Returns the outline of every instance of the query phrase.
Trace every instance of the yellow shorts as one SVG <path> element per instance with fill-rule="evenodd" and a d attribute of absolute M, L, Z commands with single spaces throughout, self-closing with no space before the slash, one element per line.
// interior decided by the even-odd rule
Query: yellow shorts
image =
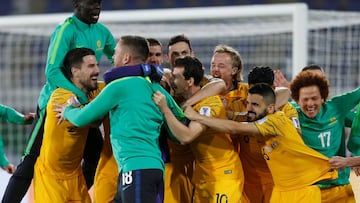
<path fill-rule="evenodd" d="M 233 180 L 220 180 L 211 182 L 197 183 L 195 185 L 194 195 L 193 199 L 193 203 L 197 203 L 212 202 L 221 203 L 232 202 L 236 203 L 241 202 L 243 186 L 243 181 L 239 179 L 235 179 Z"/>
<path fill-rule="evenodd" d="M 351 184 L 346 184 L 348 185 L 337 186 L 329 188 L 323 189 L 321 189 L 321 202 L 324 203 L 354 203 L 356 202 L 355 199 Z"/>
<path fill-rule="evenodd" d="M 117 164 L 113 156 L 108 157 L 103 154 L 101 154 L 97 169 L 95 176 L 94 185 L 94 203 L 108 203 L 113 202 L 117 190 L 118 170 Z"/>
<path fill-rule="evenodd" d="M 298 203 L 302 202 L 311 203 L 317 203 L 321 202 L 321 194 L 320 189 L 317 185 L 313 185 L 311 186 L 305 187 L 300 189 L 288 191 L 283 191 L 277 190 L 276 186 L 274 187 L 270 202 L 273 203 L 278 203 L 282 202 L 291 203 Z"/>
<path fill-rule="evenodd" d="M 60 179 L 53 176 L 48 176 L 44 174 L 39 170 L 35 169 L 33 181 L 34 187 L 34 202 L 43 202 L 60 203 L 71 202 L 91 203 L 91 201 L 87 188 L 85 180 L 82 174 L 73 178 L 69 179 Z"/>
<path fill-rule="evenodd" d="M 193 186 L 191 180 L 194 168 L 194 162 L 186 160 L 171 160 L 174 162 L 169 163 L 165 163 L 165 169 L 164 192 L 164 201 L 165 203 L 169 202 L 174 203 L 182 203 L 191 202 L 193 193 Z"/>

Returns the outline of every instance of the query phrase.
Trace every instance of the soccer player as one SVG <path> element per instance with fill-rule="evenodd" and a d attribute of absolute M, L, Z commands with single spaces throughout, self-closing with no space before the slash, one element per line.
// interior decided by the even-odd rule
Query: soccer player
<path fill-rule="evenodd" d="M 243 77 L 242 73 L 243 69 L 243 64 L 242 59 L 238 51 L 234 48 L 230 46 L 226 45 L 218 45 L 214 48 L 213 55 L 211 61 L 211 65 L 210 69 L 212 77 L 217 78 L 223 79 L 226 85 L 226 89 L 223 93 L 224 102 L 227 114 L 227 119 L 239 121 L 246 121 L 246 101 L 248 86 L 248 84 L 241 82 L 243 81 Z M 231 135 L 234 147 L 234 150 L 238 153 L 240 153 L 240 137 Z"/>
<path fill-rule="evenodd" d="M 142 202 L 155 203 L 158 195 L 163 189 L 163 176 L 164 164 L 161 158 L 161 153 L 158 144 L 158 140 L 160 129 L 164 119 L 160 111 L 153 102 L 151 98 L 153 92 L 158 90 L 167 95 L 168 101 L 175 114 L 180 118 L 182 117 L 182 111 L 176 104 L 170 95 L 157 83 L 151 83 L 151 81 L 143 77 L 127 77 L 110 82 L 106 87 L 95 99 L 83 108 L 72 108 L 70 105 L 63 113 L 66 119 L 77 126 L 84 126 L 104 116 L 109 112 L 110 120 L 111 142 L 115 159 L 118 165 L 119 173 L 117 195 L 114 202 Z M 125 66 L 131 66 L 144 63 L 148 57 L 149 51 L 147 42 L 145 38 L 138 36 L 122 36 L 117 45 L 115 51 L 114 60 L 116 68 L 121 68 Z M 63 107 L 59 107 L 58 111 L 64 111 Z"/>
<path fill-rule="evenodd" d="M 193 194 L 193 186 L 191 182 L 194 168 L 194 157 L 189 146 L 180 144 L 169 140 L 168 142 L 170 154 L 170 161 L 164 164 L 166 168 L 165 173 L 165 188 L 164 201 L 169 202 L 176 203 L 191 202 Z M 191 46 L 190 39 L 186 36 L 182 34 L 173 36 L 169 39 L 167 47 L 167 53 L 165 58 L 170 67 L 167 74 L 164 74 L 163 83 L 169 84 L 163 88 L 170 90 L 170 94 L 173 95 L 178 104 L 182 106 L 192 106 L 205 98 L 223 92 L 225 88 L 225 83 L 221 80 L 215 80 L 208 83 L 207 85 L 203 84 L 201 90 L 196 93 L 192 97 L 185 100 L 184 98 L 174 95 L 173 88 L 171 84 L 172 79 L 171 77 L 171 73 L 176 59 L 186 56 L 194 56 L 195 54 Z M 205 76 L 203 82 L 207 81 Z"/>
<path fill-rule="evenodd" d="M 166 119 L 167 124 L 172 132 L 179 140 L 182 144 L 189 144 L 191 151 L 195 157 L 195 167 L 192 182 L 194 186 L 193 202 L 199 203 L 204 202 L 240 202 L 243 185 L 243 173 L 241 163 L 236 152 L 234 151 L 230 135 L 216 132 L 197 122 L 190 122 L 188 127 L 179 122 L 167 106 L 165 100 L 161 100 L 163 95 L 158 91 L 153 97 L 163 113 Z M 172 74 L 174 79 L 173 84 L 176 96 L 181 96 L 186 99 L 190 97 L 201 89 L 200 83 L 203 77 L 204 73 L 201 62 L 197 59 L 186 55 L 185 57 L 176 59 L 174 65 Z M 194 109 L 202 114 L 211 117 L 221 118 L 226 119 L 226 113 L 220 96 L 216 95 L 206 98 L 193 106 Z M 162 101 L 158 103 L 158 98 Z"/>
<path fill-rule="evenodd" d="M 244 189 L 244 197 L 243 202 L 262 203 L 266 203 L 270 201 L 270 199 L 274 185 L 272 175 L 262 154 L 261 145 L 257 144 L 261 141 L 257 135 L 251 134 L 246 134 L 248 135 L 239 136 L 240 147 L 240 151 L 239 155 L 242 162 L 245 176 Z M 256 66 L 252 69 L 251 69 L 248 75 L 248 84 L 250 88 L 256 84 L 260 83 L 264 83 L 274 88 L 274 71 L 270 67 L 264 66 Z M 286 104 L 280 107 L 280 110 L 292 121 L 294 125 L 298 130 L 300 132 L 297 112 L 295 108 L 288 102 Z"/>
<path fill-rule="evenodd" d="M 345 156 L 345 147 L 343 134 L 343 130 L 346 116 L 350 110 L 356 106 L 360 100 L 360 88 L 332 98 L 328 101 L 329 89 L 329 83 L 325 76 L 311 71 L 301 71 L 292 82 L 290 86 L 292 97 L 297 104 L 297 109 L 302 132 L 302 138 L 307 145 L 324 155 L 330 158 L 334 156 Z M 322 195 L 322 202 L 355 202 L 353 190 L 349 180 L 350 168 L 339 170 L 339 178 L 328 181 L 323 181 L 318 183 L 321 189 Z"/>
<path fill-rule="evenodd" d="M 242 121 L 246 121 L 246 99 L 248 87 L 248 84 L 241 82 L 243 81 L 243 77 L 242 73 L 243 69 L 243 64 L 242 59 L 238 51 L 234 48 L 230 46 L 224 45 L 218 45 L 214 48 L 213 55 L 211 61 L 211 65 L 210 69 L 212 77 L 217 78 L 223 79 L 226 85 L 226 89 L 223 93 L 226 102 L 227 118 L 233 120 Z M 233 141 L 234 141 L 236 146 L 236 150 L 238 150 L 238 141 L 236 136 Z"/>
<path fill-rule="evenodd" d="M 159 143 L 162 154 L 162 157 L 165 164 L 165 202 L 187 202 L 191 201 L 192 195 L 192 185 L 190 181 L 191 179 L 193 164 L 193 157 L 189 150 L 188 146 L 183 146 L 171 141 L 168 142 L 168 136 L 166 132 L 162 129 L 160 134 Z M 149 75 L 151 80 L 154 82 L 159 82 L 159 77 L 161 80 L 160 82 L 163 86 L 163 80 L 167 76 L 161 78 L 158 69 L 159 68 L 158 64 L 149 65 L 145 64 L 126 66 L 119 69 L 113 69 L 105 73 L 104 76 L 105 82 L 108 83 L 125 75 L 124 72 L 131 72 L 131 74 L 140 76 Z M 190 105 L 208 95 L 219 93 L 225 88 L 222 80 L 212 81 L 212 82 L 204 87 L 184 103 L 191 100 L 187 105 Z M 182 42 L 190 42 L 187 37 L 180 35 L 171 38 L 169 42 L 171 44 L 172 50 L 176 51 L 182 47 L 184 48 Z M 167 143 L 171 146 L 174 146 L 169 151 Z M 183 97 L 182 100 L 178 100 L 179 103 L 184 102 Z M 170 153 L 175 155 L 170 159 Z M 191 50 L 190 43 L 187 48 Z M 190 53 L 190 51 L 185 51 L 186 53 Z M 164 88 L 167 88 L 165 84 Z"/>
<path fill-rule="evenodd" d="M 5 105 L 0 104 L 0 118 L 2 121 L 6 121 L 7 123 L 20 124 L 31 124 L 34 118 L 34 113 L 29 113 L 25 115 L 17 111 L 13 108 Z M 15 166 L 9 162 L 7 158 L 4 150 L 4 146 L 2 138 L 0 138 L 0 167 L 4 170 L 10 174 L 14 173 L 15 169 Z"/>
<path fill-rule="evenodd" d="M 146 62 L 147 63 L 149 64 L 162 65 L 163 61 L 163 56 L 162 45 L 160 41 L 154 38 L 147 38 L 147 40 L 149 44 L 149 55 Z"/>
<path fill-rule="evenodd" d="M 350 134 L 348 140 L 347 146 L 349 150 L 352 154 L 356 156 L 360 156 L 360 107 L 358 103 L 357 107 L 356 112 L 352 121 L 351 129 Z M 351 115 L 350 113 L 347 115 Z"/>
<path fill-rule="evenodd" d="M 263 84 L 257 84 L 249 89 L 247 100 L 248 119 L 249 123 L 245 123 L 233 121 L 206 117 L 196 113 L 191 107 L 185 110 L 186 117 L 194 121 L 197 121 L 218 131 L 242 135 L 254 134 L 258 136 L 259 140 L 258 144 L 262 147 L 263 156 L 267 163 L 272 175 L 274 182 L 274 188 L 272 193 L 270 202 L 276 203 L 281 202 L 321 202 L 321 197 L 320 188 L 316 184 L 318 181 L 337 178 L 337 172 L 331 169 L 328 163 L 328 158 L 316 151 L 306 146 L 291 121 L 280 111 L 275 111 L 275 94 L 273 89 L 269 85 Z"/>
<path fill-rule="evenodd" d="M 91 202 L 86 184 L 81 167 L 82 160 L 88 133 L 89 127 L 78 128 L 69 122 L 62 122 L 59 126 L 56 116 L 57 112 L 54 112 L 54 104 L 66 104 L 73 94 L 72 92 L 63 88 L 57 88 L 51 95 L 47 108 L 47 114 L 45 121 L 43 141 L 39 156 L 35 164 L 34 177 L 34 200 L 37 202 L 73 202 L 71 201 Z M 95 56 L 95 52 L 87 48 L 76 48 L 69 51 L 65 57 L 63 69 L 64 74 L 71 82 L 88 95 L 90 100 L 100 91 L 97 80 L 100 70 Z"/>
<path fill-rule="evenodd" d="M 51 36 L 50 41 L 45 72 L 47 81 L 40 93 L 38 100 L 37 112 L 36 115 L 25 152 L 21 162 L 17 167 L 17 169 L 10 179 L 2 201 L 6 203 L 13 203 L 20 202 L 26 193 L 30 185 L 33 175 L 35 163 L 40 151 L 42 140 L 44 123 L 46 115 L 46 106 L 52 92 L 59 87 L 69 90 L 77 96 L 81 104 L 87 103 L 88 99 L 86 94 L 65 78 L 61 70 L 66 53 L 73 48 L 82 47 L 86 47 L 94 50 L 97 61 L 99 61 L 104 53 L 111 62 L 115 46 L 115 41 L 109 30 L 102 24 L 98 22 L 101 9 L 102 0 L 73 0 L 74 14 L 56 27 Z M 93 146 L 86 147 L 84 155 L 84 174 L 89 188 L 92 185 L 95 171 L 102 145 L 102 138 L 99 130 L 94 128 L 89 131 L 88 140 Z"/>

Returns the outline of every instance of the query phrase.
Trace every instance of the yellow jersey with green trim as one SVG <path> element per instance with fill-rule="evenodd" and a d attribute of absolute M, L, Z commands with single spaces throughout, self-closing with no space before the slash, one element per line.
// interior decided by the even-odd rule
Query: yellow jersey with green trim
<path fill-rule="evenodd" d="M 54 112 L 55 104 L 59 104 L 66 105 L 68 100 L 74 94 L 70 91 L 62 88 L 56 88 L 52 94 L 46 109 L 47 113 L 44 128 L 43 142 L 37 162 L 35 166 L 35 170 L 41 170 L 43 174 L 44 174 L 64 179 L 75 177 L 82 173 L 81 167 L 81 163 L 88 133 L 89 127 L 76 127 L 71 123 L 66 120 L 57 125 L 58 118 L 56 116 L 57 112 Z M 104 86 L 104 83 L 100 82 L 98 84 L 98 89 L 91 92 L 88 95 L 89 100 L 92 100 L 101 90 Z"/>

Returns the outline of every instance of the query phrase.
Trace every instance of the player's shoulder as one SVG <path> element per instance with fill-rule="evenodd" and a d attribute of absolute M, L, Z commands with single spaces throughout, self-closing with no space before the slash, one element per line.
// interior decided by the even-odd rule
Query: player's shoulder
<path fill-rule="evenodd" d="M 71 16 L 69 17 L 68 17 L 63 21 L 59 23 L 57 27 L 59 27 L 63 29 L 66 28 L 71 28 L 75 25 L 75 21 L 73 17 Z"/>
<path fill-rule="evenodd" d="M 99 22 L 93 25 L 96 26 L 100 28 L 108 30 L 108 27 L 102 23 Z"/>
<path fill-rule="evenodd" d="M 238 89 L 249 89 L 249 87 L 248 83 L 238 82 Z"/>
<path fill-rule="evenodd" d="M 75 29 L 74 20 L 73 21 L 72 17 L 68 17 L 63 21 L 58 24 L 55 28 L 53 34 L 57 34 L 57 35 L 61 33 L 61 35 L 72 35 Z"/>
<path fill-rule="evenodd" d="M 103 24 L 98 22 L 99 23 L 94 24 L 94 25 L 97 29 L 102 31 L 104 34 L 104 32 L 110 34 L 111 34 L 110 30 L 109 29 L 106 25 Z"/>
<path fill-rule="evenodd" d="M 54 90 L 51 97 L 70 97 L 68 96 L 74 94 L 69 90 L 62 88 L 58 88 Z"/>
<path fill-rule="evenodd" d="M 51 95 L 50 99 L 48 103 L 50 104 L 55 103 L 62 104 L 66 103 L 69 98 L 71 98 L 72 95 L 74 95 L 71 91 L 61 88 L 56 88 Z"/>

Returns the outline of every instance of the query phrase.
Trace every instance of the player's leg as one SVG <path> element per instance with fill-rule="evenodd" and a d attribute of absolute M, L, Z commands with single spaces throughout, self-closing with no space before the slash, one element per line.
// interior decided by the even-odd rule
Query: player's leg
<path fill-rule="evenodd" d="M 94 179 L 96 170 L 100 156 L 103 144 L 103 140 L 101 132 L 98 128 L 90 128 L 89 130 L 85 148 L 84 153 L 82 165 L 83 172 L 86 182 L 87 187 L 90 189 L 94 182 Z"/>
<path fill-rule="evenodd" d="M 44 128 L 44 124 L 46 113 L 44 108 L 41 112 L 38 108 L 36 115 L 32 125 L 32 128 L 25 153 L 20 163 L 17 167 L 14 173 L 9 180 L 8 184 L 3 196 L 2 203 L 16 203 L 21 201 L 25 195 L 27 191 L 30 186 L 34 173 L 34 166 L 37 159 L 39 155 L 42 142 Z"/>

